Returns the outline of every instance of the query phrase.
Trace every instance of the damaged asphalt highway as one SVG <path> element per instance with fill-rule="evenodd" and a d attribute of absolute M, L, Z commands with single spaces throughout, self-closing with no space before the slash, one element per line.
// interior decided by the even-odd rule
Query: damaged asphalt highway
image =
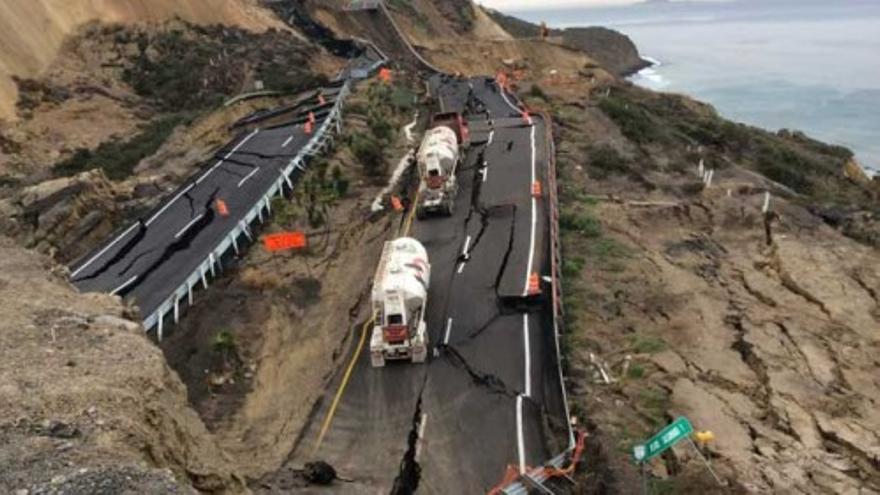
<path fill-rule="evenodd" d="M 523 116 L 513 100 L 491 78 L 458 79 L 435 75 L 429 84 L 441 111 L 463 111 L 469 120 L 472 144 L 458 173 L 460 188 L 453 217 L 433 217 L 414 222 L 411 234 L 425 244 L 433 267 L 427 312 L 431 359 L 424 365 L 397 362 L 376 370 L 370 366 L 368 351 L 361 351 L 326 434 L 319 441 L 321 425 L 329 413 L 332 394 L 339 388 L 343 373 L 336 377 L 286 465 L 289 470 L 318 458 L 329 463 L 349 482 L 318 488 L 296 488 L 303 493 L 485 493 L 500 482 L 508 465 L 521 469 L 538 466 L 565 448 L 566 419 L 555 355 L 553 326 L 546 298 L 534 293 L 534 288 L 550 292 L 540 277 L 549 273 L 549 207 L 545 196 L 535 193 L 534 182 L 544 183 L 551 148 L 542 118 Z"/>

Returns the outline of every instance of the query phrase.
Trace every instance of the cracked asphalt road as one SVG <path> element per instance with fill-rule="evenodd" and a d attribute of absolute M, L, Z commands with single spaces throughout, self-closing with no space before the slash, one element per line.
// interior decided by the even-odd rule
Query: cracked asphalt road
<path fill-rule="evenodd" d="M 431 358 L 427 364 L 393 363 L 381 369 L 370 368 L 368 352 L 362 352 L 329 429 L 318 451 L 313 450 L 321 421 L 326 417 L 329 399 L 320 406 L 287 466 L 296 466 L 315 459 L 325 460 L 353 482 L 317 489 L 313 493 L 412 493 L 484 493 L 500 481 L 507 466 L 536 466 L 556 454 L 559 438 L 547 425 L 565 425 L 549 315 L 540 301 L 523 297 L 530 273 L 549 273 L 547 198 L 532 196 L 532 181 L 544 181 L 548 159 L 545 123 L 537 116 L 526 122 L 508 95 L 502 93 L 491 79 L 458 80 L 437 76 L 430 82 L 443 111 L 465 111 L 470 123 L 472 144 L 459 171 L 460 188 L 454 217 L 432 217 L 415 223 L 411 234 L 425 244 L 433 267 L 427 314 Z M 341 377 L 337 377 L 327 393 L 335 393 Z"/>

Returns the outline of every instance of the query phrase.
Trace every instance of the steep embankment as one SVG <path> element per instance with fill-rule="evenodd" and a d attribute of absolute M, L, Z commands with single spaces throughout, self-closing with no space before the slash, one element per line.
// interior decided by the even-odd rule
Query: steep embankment
<path fill-rule="evenodd" d="M 630 459 L 630 449 L 679 415 L 689 416 L 697 429 L 713 431 L 716 439 L 705 448 L 730 493 L 872 493 L 880 488 L 878 420 L 874 407 L 880 392 L 875 378 L 880 320 L 880 256 L 871 238 L 826 223 L 819 211 L 871 212 L 877 208 L 878 188 L 848 174 L 851 152 L 790 132 L 773 133 L 723 120 L 711 107 L 682 96 L 659 94 L 618 83 L 570 98 L 548 90 L 557 111 L 567 325 L 564 345 L 573 408 L 591 428 L 589 463 L 592 475 L 583 479 L 588 493 L 627 493 L 639 491 L 641 479 Z M 689 448 L 682 447 L 649 464 L 655 488 L 681 494 L 722 491 Z M 700 180 L 698 162 L 714 172 L 710 188 Z M 761 213 L 766 192 L 772 195 L 767 216 Z"/>
<path fill-rule="evenodd" d="M 78 294 L 65 280 L 60 269 L 45 257 L 21 249 L 6 237 L 0 237 L 0 347 L 4 350 L 0 365 L 0 480 L 0 493 L 65 493 L 176 493 L 188 491 L 190 485 L 209 492 L 243 491 L 243 485 L 194 412 L 187 405 L 186 391 L 178 378 L 166 365 L 160 350 L 145 338 L 140 325 L 126 319 L 126 311 L 115 297 L 96 294 Z"/>
<path fill-rule="evenodd" d="M 91 21 L 126 24 L 131 23 L 158 22 L 176 18 L 199 24 L 223 24 L 261 32 L 269 28 L 283 29 L 283 24 L 268 11 L 257 6 L 257 0 L 11 0 L 0 3 L 0 44 L 4 47 L 0 54 L 0 119 L 14 119 L 17 88 L 11 76 L 32 78 L 41 74 L 55 59 L 66 37 L 82 25 Z"/>

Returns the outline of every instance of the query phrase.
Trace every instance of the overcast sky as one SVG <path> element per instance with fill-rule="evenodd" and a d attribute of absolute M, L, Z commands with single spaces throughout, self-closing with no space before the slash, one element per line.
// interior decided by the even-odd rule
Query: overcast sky
<path fill-rule="evenodd" d="M 622 5 L 636 3 L 640 0 L 476 0 L 483 5 L 500 10 L 520 10 L 558 8 L 566 7 Z"/>

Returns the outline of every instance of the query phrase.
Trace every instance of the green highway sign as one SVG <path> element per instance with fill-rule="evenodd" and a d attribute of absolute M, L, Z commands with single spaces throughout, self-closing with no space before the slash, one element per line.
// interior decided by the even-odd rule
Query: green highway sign
<path fill-rule="evenodd" d="M 633 453 L 634 459 L 638 462 L 645 462 L 667 450 L 679 441 L 688 437 L 694 430 L 688 419 L 682 416 L 678 418 L 646 442 L 644 444 L 636 445 L 633 449 Z"/>

